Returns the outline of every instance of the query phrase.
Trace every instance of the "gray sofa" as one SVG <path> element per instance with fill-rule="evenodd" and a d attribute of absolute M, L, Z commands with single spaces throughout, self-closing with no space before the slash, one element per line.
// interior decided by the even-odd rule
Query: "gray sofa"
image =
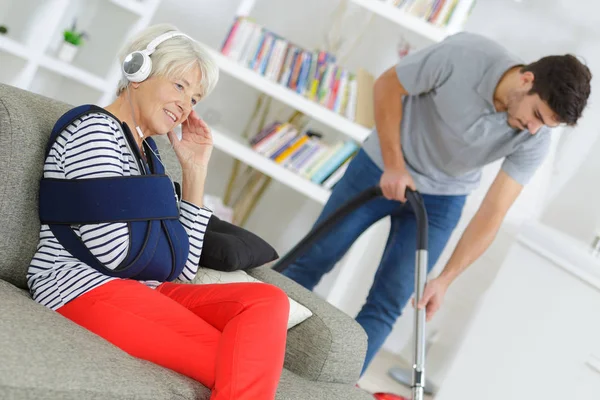
<path fill-rule="evenodd" d="M 209 399 L 209 390 L 197 382 L 169 370 L 131 356 L 99 337 L 33 301 L 27 291 L 26 270 L 38 243 L 39 225 L 37 203 L 38 182 L 41 176 L 44 150 L 51 128 L 57 119 L 70 106 L 47 98 L 9 86 L 0 84 L 0 346 L 0 399 L 71 399 L 75 400 L 98 399 Z M 289 295 L 312 310 L 315 315 L 289 331 L 285 364 L 276 399 L 318 400 L 322 399 L 369 400 L 373 396 L 355 387 L 366 350 L 366 336 L 361 327 L 352 319 L 293 282 L 268 268 L 262 267 L 251 272 L 255 277 L 283 288 Z M 178 164 L 165 153 L 170 171 L 175 171 Z"/>

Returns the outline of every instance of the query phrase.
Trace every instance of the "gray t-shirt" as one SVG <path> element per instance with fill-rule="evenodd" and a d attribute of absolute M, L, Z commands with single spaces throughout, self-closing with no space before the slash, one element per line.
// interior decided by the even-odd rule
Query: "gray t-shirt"
<path fill-rule="evenodd" d="M 523 185 L 528 182 L 548 152 L 551 139 L 549 127 L 542 127 L 534 136 L 528 131 L 515 130 L 507 124 L 507 113 L 495 111 L 493 100 L 495 89 L 503 74 L 510 68 L 524 63 L 496 43 L 481 36 L 469 33 L 460 33 L 403 58 L 396 67 L 397 77 L 409 94 L 403 98 L 403 116 L 400 130 L 403 153 L 409 171 L 419 191 L 426 194 L 447 195 L 467 195 L 479 185 L 482 167 L 505 156 L 502 168 L 508 175 Z M 377 134 L 375 129 L 364 142 L 363 148 L 373 161 L 383 170 L 384 166 Z"/>

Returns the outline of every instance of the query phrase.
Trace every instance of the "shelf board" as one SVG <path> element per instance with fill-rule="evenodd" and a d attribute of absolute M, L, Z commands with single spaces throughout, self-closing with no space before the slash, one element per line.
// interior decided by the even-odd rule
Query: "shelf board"
<path fill-rule="evenodd" d="M 93 88 L 102 92 L 106 91 L 107 87 L 107 81 L 93 74 L 71 64 L 46 55 L 44 55 L 40 61 L 40 66 L 45 68 L 58 74 L 77 81 L 82 84 Z"/>
<path fill-rule="evenodd" d="M 438 42 L 444 39 L 450 33 L 442 27 L 437 26 L 417 17 L 413 16 L 390 4 L 380 0 L 349 0 L 353 3 L 389 20 L 396 24 L 416 33 L 434 42 Z"/>
<path fill-rule="evenodd" d="M 24 59 L 25 60 L 29 60 L 32 51 L 26 46 L 8 37 L 4 36 L 0 36 L 0 50 L 4 50 L 4 51 L 13 55 Z"/>
<path fill-rule="evenodd" d="M 145 6 L 144 2 L 137 0 L 110 0 L 113 4 L 137 15 L 140 16 L 144 15 L 145 11 Z"/>
<path fill-rule="evenodd" d="M 252 70 L 241 65 L 208 46 L 202 46 L 213 56 L 219 66 L 220 70 L 272 97 L 277 99 L 299 111 L 300 111 L 318 121 L 345 134 L 355 140 L 362 143 L 369 134 L 371 130 L 344 117 L 306 98 L 284 86 L 270 80 Z"/>
<path fill-rule="evenodd" d="M 258 170 L 274 179 L 295 190 L 320 203 L 325 204 L 330 195 L 330 191 L 310 181 L 287 169 L 253 150 L 252 148 L 222 131 L 213 128 L 212 132 L 214 147 L 228 154 L 242 162 Z"/>

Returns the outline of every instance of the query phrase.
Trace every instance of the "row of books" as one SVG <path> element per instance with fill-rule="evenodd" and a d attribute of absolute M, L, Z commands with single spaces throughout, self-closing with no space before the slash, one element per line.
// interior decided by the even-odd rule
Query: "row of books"
<path fill-rule="evenodd" d="M 305 178 L 328 189 L 332 188 L 343 175 L 349 162 L 354 156 L 359 148 L 358 144 L 351 140 L 337 142 L 333 145 L 327 144 L 321 140 L 321 134 L 308 130 L 300 132 L 292 125 L 275 121 L 270 124 L 249 140 L 253 149 L 264 156 Z"/>
<path fill-rule="evenodd" d="M 234 22 L 221 48 L 221 53 L 240 64 L 253 70 L 271 81 L 276 82 L 317 103 L 351 120 L 369 127 L 373 127 L 373 121 L 368 114 L 369 109 L 361 106 L 359 101 L 371 101 L 372 86 L 373 82 L 372 76 L 362 69 L 354 73 L 336 63 L 336 57 L 328 52 L 319 50 L 311 51 L 304 49 L 273 32 L 268 30 L 246 17 L 237 17 Z"/>
<path fill-rule="evenodd" d="M 395 0 L 394 5 L 405 12 L 412 15 L 425 20 L 435 25 L 446 27 L 452 25 L 460 26 L 465 22 L 464 20 L 456 21 L 457 18 L 464 19 L 465 15 L 456 15 L 455 11 L 461 3 L 469 3 L 469 9 L 474 6 L 476 0 Z"/>

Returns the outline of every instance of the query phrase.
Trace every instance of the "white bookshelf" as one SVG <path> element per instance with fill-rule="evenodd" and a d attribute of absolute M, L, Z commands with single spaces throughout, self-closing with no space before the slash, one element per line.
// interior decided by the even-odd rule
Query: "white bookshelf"
<path fill-rule="evenodd" d="M 371 129 L 358 124 L 278 83 L 268 79 L 255 71 L 229 58 L 210 46 L 204 45 L 205 49 L 212 55 L 219 65 L 220 71 L 253 88 L 303 113 L 310 118 L 323 124 L 339 132 L 360 143 L 364 141 L 370 133 Z M 259 154 L 233 137 L 223 133 L 216 133 L 215 138 L 215 146 L 235 158 L 255 168 L 312 199 L 323 204 L 329 196 L 330 191 L 303 178 L 298 176 Z M 409 14 L 397 8 L 388 0 L 345 0 L 351 3 L 390 21 L 399 26 L 431 42 L 439 42 L 453 32 L 458 30 L 456 26 L 450 27 L 441 27 Z M 239 4 L 236 16 L 249 16 L 257 0 L 242 0 Z M 456 12 L 465 13 L 464 5 Z"/>
<path fill-rule="evenodd" d="M 31 54 L 30 49 L 26 46 L 22 44 L 17 41 L 5 36 L 0 36 L 0 51 L 2 51 L 15 56 L 21 58 L 25 60 L 29 60 L 31 58 Z"/>
<path fill-rule="evenodd" d="M 244 163 L 260 171 L 275 180 L 283 183 L 289 187 L 321 204 L 325 204 L 330 195 L 330 191 L 310 181 L 287 169 L 255 151 L 250 147 L 239 139 L 235 138 L 232 134 L 225 133 L 225 131 L 213 128 L 212 130 L 214 145 L 215 148 L 226 153 Z"/>
<path fill-rule="evenodd" d="M 371 130 L 346 118 L 340 114 L 336 113 L 321 105 L 302 96 L 296 92 L 286 87 L 268 79 L 256 72 L 231 60 L 219 52 L 207 46 L 203 47 L 215 58 L 221 71 L 274 98 L 282 102 L 316 120 L 334 129 L 347 135 L 356 141 L 361 142 L 367 137 Z"/>
<path fill-rule="evenodd" d="M 476 0 L 465 0 L 461 1 L 456 5 L 451 18 L 447 26 L 440 26 L 410 14 L 394 5 L 392 0 L 346 0 L 356 5 L 394 23 L 395 24 L 413 33 L 426 39 L 431 42 L 438 42 L 450 35 L 460 31 L 464 22 Z"/>
<path fill-rule="evenodd" d="M 439 42 L 451 33 L 445 28 L 437 26 L 403 11 L 388 2 L 377 0 L 348 0 L 355 4 L 406 29 L 411 31 L 433 42 Z"/>
<path fill-rule="evenodd" d="M 39 67 L 47 69 L 57 74 L 75 81 L 83 85 L 88 86 L 97 90 L 100 92 L 104 92 L 109 87 L 114 87 L 116 82 L 110 82 L 83 69 L 53 57 L 44 55 L 39 62 Z"/>
<path fill-rule="evenodd" d="M 29 56 L 27 47 L 18 42 L 9 38 L 0 36 L 0 82 L 14 85 L 16 81 L 18 81 L 29 61 Z"/>
<path fill-rule="evenodd" d="M 120 72 L 116 60 L 117 52 L 131 35 L 147 26 L 154 14 L 161 0 L 30 0 L 12 1 L 0 0 L 0 23 L 8 26 L 9 32 L 5 35 L 0 35 L 0 64 L 9 68 L 0 68 L 0 82 L 12 85 L 73 104 L 84 102 L 106 104 L 113 98 Z M 58 47 L 62 42 L 63 31 L 70 27 L 76 17 L 79 29 L 88 32 L 91 38 L 82 45 L 79 63 L 76 56 L 74 62 L 65 62 L 56 57 Z M 109 31 L 105 28 L 109 22 L 112 24 Z"/>
<path fill-rule="evenodd" d="M 146 5 L 142 1 L 134 0 L 108 0 L 117 6 L 129 11 L 130 12 L 139 16 L 144 16 L 146 13 Z"/>
<path fill-rule="evenodd" d="M 109 104 L 114 97 L 114 90 L 121 72 L 116 61 L 117 51 L 131 35 L 147 26 L 155 13 L 161 0 L 22 0 L 18 1 L 0 0 L 0 24 L 9 25 L 9 33 L 0 37 L 0 81 L 73 104 L 86 103 Z M 215 49 L 205 45 L 206 50 L 216 59 L 221 72 L 303 113 L 308 117 L 360 143 L 364 141 L 371 130 L 295 92 L 228 58 Z M 239 140 L 239 135 L 215 129 L 215 147 L 262 172 L 307 197 L 322 204 L 326 202 L 330 191 L 299 176 L 257 153 Z M 433 42 L 441 40 L 450 33 L 450 29 L 436 26 L 397 9 L 387 0 L 346 0 L 351 3 Z M 82 46 L 80 57 L 69 63 L 60 60 L 55 56 L 62 39 L 62 31 L 70 26 L 76 16 L 79 28 L 87 31 L 92 38 Z M 257 0 L 241 0 L 236 15 L 241 16 L 250 15 Z M 107 23 L 111 23 L 111 29 L 106 29 Z M 109 66 L 108 60 L 115 60 Z"/>

